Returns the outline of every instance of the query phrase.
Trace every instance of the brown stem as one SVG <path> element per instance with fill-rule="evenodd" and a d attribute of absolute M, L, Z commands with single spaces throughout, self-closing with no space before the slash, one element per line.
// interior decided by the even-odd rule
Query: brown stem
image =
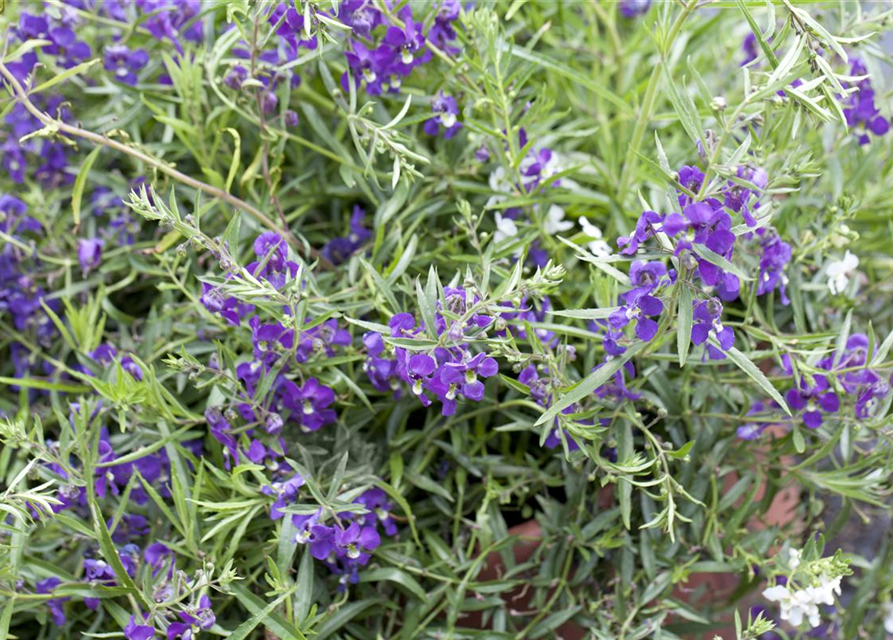
<path fill-rule="evenodd" d="M 31 101 L 27 92 L 1 61 L 0 72 L 12 90 L 15 98 L 36 118 L 46 126 L 71 136 L 87 140 L 97 145 L 108 147 L 137 159 L 146 164 L 155 168 L 181 183 L 208 194 L 233 206 L 247 213 L 268 229 L 281 233 L 292 247 L 298 250 L 304 248 L 288 228 L 282 229 L 271 219 L 255 207 L 228 192 L 196 179 L 177 170 L 161 160 L 113 139 L 55 119 L 35 106 Z M 311 247 L 308 251 L 308 256 L 318 260 L 323 267 L 330 270 L 335 270 L 335 265 Z"/>

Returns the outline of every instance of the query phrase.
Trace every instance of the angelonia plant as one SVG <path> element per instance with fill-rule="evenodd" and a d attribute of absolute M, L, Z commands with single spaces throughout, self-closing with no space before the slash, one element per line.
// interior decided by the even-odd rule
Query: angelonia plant
<path fill-rule="evenodd" d="M 891 100 L 893 9 L 883 3 L 809 3 L 792 0 L 469 1 L 451 0 L 0 0 L 0 638 L 248 639 L 416 639 L 871 638 L 893 636 L 893 417 L 893 313 Z"/>

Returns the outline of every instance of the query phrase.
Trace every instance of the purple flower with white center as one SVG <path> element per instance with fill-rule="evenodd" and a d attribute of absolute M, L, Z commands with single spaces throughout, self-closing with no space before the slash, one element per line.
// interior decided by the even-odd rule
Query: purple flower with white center
<path fill-rule="evenodd" d="M 136 84 L 138 79 L 137 72 L 147 65 L 149 58 L 148 53 L 142 49 L 132 50 L 124 45 L 116 44 L 107 47 L 104 57 L 104 66 L 106 70 L 113 72 L 116 79 L 121 82 L 132 86 Z"/>
<path fill-rule="evenodd" d="M 621 296 L 625 304 L 611 314 L 608 320 L 611 327 L 615 329 L 621 329 L 635 319 L 636 323 L 635 332 L 638 338 L 647 342 L 654 338 L 657 332 L 658 323 L 650 318 L 661 315 L 664 309 L 662 301 L 650 294 L 661 284 L 663 279 L 667 274 L 666 268 L 659 262 L 647 263 L 640 261 L 635 261 L 631 267 L 630 272 L 631 281 L 634 288 Z"/>
<path fill-rule="evenodd" d="M 439 134 L 441 126 L 443 126 L 445 139 L 451 139 L 462 127 L 462 123 L 458 121 L 459 109 L 455 99 L 451 96 L 445 95 L 441 90 L 431 102 L 431 108 L 433 113 L 438 114 L 433 118 L 427 120 L 424 125 L 424 130 L 428 135 L 435 136 Z"/>
<path fill-rule="evenodd" d="M 124 636 L 126 640 L 148 640 L 155 637 L 156 630 L 151 626 L 141 624 L 146 620 L 142 614 L 138 618 L 132 615 L 124 629 Z"/>
<path fill-rule="evenodd" d="M 408 76 L 414 67 L 422 64 L 431 58 L 430 51 L 425 50 L 422 56 L 418 55 L 425 48 L 425 38 L 422 32 L 422 26 L 409 17 L 404 21 L 405 27 L 401 29 L 395 26 L 389 26 L 387 30 L 382 48 L 386 48 L 390 53 L 391 58 L 389 66 L 404 77 Z"/>
<path fill-rule="evenodd" d="M 443 366 L 440 378 L 443 383 L 450 386 L 447 395 L 448 399 L 454 399 L 456 390 L 461 391 L 462 395 L 471 400 L 479 401 L 483 398 L 485 386 L 478 378 L 478 376 L 486 378 L 493 376 L 498 372 L 498 365 L 495 359 L 489 357 L 484 353 L 480 353 L 464 363 L 447 363 Z"/>
<path fill-rule="evenodd" d="M 365 506 L 374 516 L 373 523 L 378 523 L 382 525 L 386 535 L 393 536 L 397 534 L 397 527 L 396 522 L 392 516 L 393 505 L 388 499 L 385 491 L 377 487 L 373 487 L 359 496 L 354 502 Z M 367 521 L 367 514 L 357 514 L 354 519 L 361 525 L 365 525 Z"/>
<path fill-rule="evenodd" d="M 802 418 L 805 425 L 810 428 L 815 429 L 822 425 L 824 414 L 835 413 L 839 410 L 839 399 L 835 392 L 831 391 L 826 375 L 818 375 L 814 377 L 814 382 L 811 386 L 805 379 L 801 379 L 797 387 L 791 389 L 784 395 L 788 405 L 793 411 L 802 412 Z"/>
<path fill-rule="evenodd" d="M 351 71 L 350 75 L 357 86 L 362 82 L 366 82 L 366 91 L 371 95 L 379 95 L 382 91 L 382 86 L 388 67 L 389 53 L 384 49 L 371 51 L 359 42 L 351 42 L 352 50 L 344 53 Z M 348 72 L 344 72 L 341 78 L 341 86 L 345 92 L 349 92 L 350 88 Z"/>
<path fill-rule="evenodd" d="M 270 486 L 263 487 L 262 491 L 265 495 L 276 496 L 276 501 L 272 504 L 270 518 L 275 521 L 282 518 L 286 514 L 281 510 L 296 501 L 298 496 L 299 490 L 305 483 L 303 478 L 299 473 L 294 473 L 291 477 L 283 481 L 275 482 Z"/>
<path fill-rule="evenodd" d="M 374 527 L 361 527 L 354 521 L 345 529 L 335 529 L 335 544 L 337 553 L 364 566 L 368 561 L 371 553 L 382 543 L 379 535 Z"/>
<path fill-rule="evenodd" d="M 85 276 L 98 267 L 101 261 L 104 241 L 95 237 L 94 239 L 83 239 L 79 240 L 78 249 L 78 260 Z"/>
<path fill-rule="evenodd" d="M 142 25 L 158 40 L 168 39 L 173 43 L 179 53 L 183 55 L 183 48 L 180 37 L 193 42 L 200 42 L 203 36 L 203 27 L 202 22 L 196 18 L 201 11 L 201 0 L 136 0 L 137 14 L 152 14 Z"/>
<path fill-rule="evenodd" d="M 762 295 L 777 289 L 780 295 L 780 299 L 783 305 L 788 305 L 790 301 L 786 294 L 786 287 L 788 283 L 788 279 L 785 273 L 785 268 L 791 259 L 792 253 L 791 246 L 782 240 L 777 231 L 772 226 L 756 230 L 762 252 L 759 263 L 759 273 L 757 287 L 757 294 Z"/>
<path fill-rule="evenodd" d="M 66 597 L 64 598 L 55 598 L 47 600 L 45 603 L 50 610 L 55 626 L 63 626 L 66 622 L 66 618 L 64 610 L 64 602 L 71 599 Z M 50 594 L 62 581 L 58 578 L 53 576 L 36 582 L 35 589 L 37 594 Z"/>
<path fill-rule="evenodd" d="M 321 511 L 309 515 L 292 515 L 292 523 L 297 530 L 293 542 L 302 545 L 308 545 L 311 555 L 318 560 L 328 560 L 336 550 L 334 540 L 335 532 L 334 528 L 323 525 L 319 523 Z"/>
<path fill-rule="evenodd" d="M 405 380 L 411 385 L 413 394 L 419 397 L 426 407 L 431 403 L 423 393 L 423 389 L 434 373 L 437 366 L 436 361 L 429 354 L 415 354 L 409 357 L 404 368 L 402 374 Z"/>
<path fill-rule="evenodd" d="M 661 226 L 664 221 L 665 217 L 653 211 L 645 211 L 641 215 L 637 222 L 634 232 L 629 236 L 622 236 L 618 238 L 617 243 L 621 249 L 620 253 L 623 255 L 633 255 L 637 253 L 641 244 L 645 242 L 650 238 L 654 236 L 655 231 L 661 231 Z"/>
<path fill-rule="evenodd" d="M 722 325 L 721 318 L 723 308 L 719 300 L 711 299 L 709 300 L 697 300 L 693 302 L 693 318 L 695 322 L 692 327 L 691 338 L 693 343 L 699 346 L 706 343 L 711 336 L 721 345 L 719 349 L 710 343 L 705 346 L 710 359 L 717 360 L 726 359 L 724 353 L 734 345 L 735 340 L 734 331 L 730 328 Z"/>
<path fill-rule="evenodd" d="M 651 5 L 651 0 L 620 0 L 619 4 L 620 12 L 624 17 L 630 19 L 645 14 L 649 9 Z"/>
<path fill-rule="evenodd" d="M 635 334 L 641 340 L 647 342 L 653 339 L 658 329 L 658 323 L 650 318 L 659 316 L 664 311 L 663 303 L 657 298 L 647 293 L 630 299 L 627 303 L 609 316 L 609 321 L 612 327 L 619 329 L 624 327 L 632 321 L 636 320 Z"/>
<path fill-rule="evenodd" d="M 294 330 L 285 328 L 280 323 L 262 324 L 259 317 L 253 316 L 249 322 L 252 329 L 252 340 L 254 357 L 263 362 L 266 367 L 272 367 L 284 355 L 290 352 L 294 346 Z"/>
<path fill-rule="evenodd" d="M 285 380 L 280 384 L 279 393 L 282 398 L 284 406 L 291 411 L 290 418 L 299 423 L 304 431 L 315 431 L 327 424 L 334 422 L 337 417 L 334 410 L 327 409 L 334 401 L 335 395 L 332 389 L 323 385 L 315 378 L 310 378 L 300 387 L 290 380 Z"/>

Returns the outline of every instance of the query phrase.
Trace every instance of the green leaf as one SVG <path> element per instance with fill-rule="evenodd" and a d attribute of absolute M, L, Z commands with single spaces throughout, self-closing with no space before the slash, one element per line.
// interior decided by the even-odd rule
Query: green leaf
<path fill-rule="evenodd" d="M 70 68 L 60 73 L 56 74 L 50 79 L 31 89 L 30 93 L 40 93 L 60 83 L 89 69 L 99 63 L 101 59 L 93 59 Z"/>
<path fill-rule="evenodd" d="M 237 627 L 232 633 L 227 636 L 230 640 L 243 640 L 248 637 L 259 624 L 268 618 L 268 617 L 276 608 L 282 602 L 294 592 L 295 588 L 293 586 L 290 590 L 282 594 L 275 600 L 263 608 L 255 612 L 252 616 Z"/>
<path fill-rule="evenodd" d="M 80 217 L 81 203 L 89 172 L 94 164 L 96 159 L 103 148 L 102 146 L 97 146 L 90 152 L 81 165 L 80 169 L 74 183 L 71 200 L 71 205 L 75 228 L 79 227 L 80 223 Z"/>
<path fill-rule="evenodd" d="M 423 602 L 427 601 L 427 593 L 420 583 L 407 573 L 399 569 L 392 567 L 383 567 L 363 572 L 360 577 L 360 582 L 370 582 L 389 581 L 395 583 L 418 598 Z"/>
<path fill-rule="evenodd" d="M 362 601 L 352 602 L 341 606 L 333 613 L 327 614 L 322 623 L 316 629 L 316 634 L 313 640 L 324 640 L 333 634 L 354 618 L 365 611 L 375 606 L 382 605 L 384 601 L 380 600 L 360 600 Z"/>
<path fill-rule="evenodd" d="M 779 64 L 778 60 L 773 50 L 767 41 L 761 29 L 752 15 L 744 0 L 737 0 L 738 5 L 749 25 L 751 30 L 764 54 L 770 63 L 773 69 L 777 68 Z"/>
<path fill-rule="evenodd" d="M 680 367 L 684 367 L 685 365 L 690 346 L 693 320 L 693 305 L 691 289 L 687 286 L 687 282 L 680 278 L 677 286 L 679 287 L 677 329 L 677 351 Z"/>
<path fill-rule="evenodd" d="M 282 616 L 273 610 L 268 610 L 269 605 L 248 590 L 246 585 L 236 584 L 231 587 L 234 594 L 241 604 L 253 615 L 264 613 L 259 618 L 259 622 L 263 624 L 267 629 L 281 640 L 306 640 L 305 635 Z"/>
<path fill-rule="evenodd" d="M 671 73 L 665 63 L 661 63 L 669 97 L 682 125 L 694 143 L 700 143 L 705 150 L 707 147 L 703 138 L 703 127 L 697 110 L 687 91 L 681 90 L 676 86 Z"/>
<path fill-rule="evenodd" d="M 585 87 L 615 105 L 623 114 L 633 115 L 633 111 L 627 102 L 609 90 L 602 84 L 573 69 L 567 64 L 560 64 L 542 55 L 520 47 L 511 47 L 510 54 L 525 61 L 535 63 L 548 71 L 564 77 L 572 81 L 577 85 Z"/>
<path fill-rule="evenodd" d="M 782 396 L 760 370 L 741 352 L 736 347 L 732 347 L 724 352 L 739 368 L 756 382 L 772 399 L 776 401 L 789 416 L 792 416 L 791 412 Z M 717 342 L 714 346 L 720 347 Z"/>
<path fill-rule="evenodd" d="M 557 401 L 537 420 L 536 425 L 547 423 L 552 420 L 566 408 L 578 402 L 592 393 L 606 382 L 628 361 L 644 348 L 647 343 L 640 342 L 628 348 L 623 355 L 610 360 L 591 373 Z"/>
<path fill-rule="evenodd" d="M 309 613 L 312 602 L 314 579 L 314 560 L 308 549 L 310 548 L 305 548 L 302 554 L 297 576 L 296 586 L 297 585 L 295 604 L 295 619 L 301 622 L 305 620 Z"/>
<path fill-rule="evenodd" d="M 609 307 L 607 308 L 581 309 L 577 310 L 558 310 L 552 311 L 552 315 L 580 319 L 601 319 L 609 317 L 614 313 L 620 309 L 620 307 Z"/>

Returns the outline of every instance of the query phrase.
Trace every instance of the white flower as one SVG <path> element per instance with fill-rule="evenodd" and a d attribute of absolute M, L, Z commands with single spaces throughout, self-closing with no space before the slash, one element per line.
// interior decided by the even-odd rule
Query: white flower
<path fill-rule="evenodd" d="M 560 232 L 566 231 L 570 229 L 574 226 L 573 222 L 564 220 L 565 214 L 564 210 L 560 207 L 556 205 L 551 205 L 547 213 L 544 223 L 544 232 L 548 235 L 554 235 Z"/>
<path fill-rule="evenodd" d="M 510 237 L 515 237 L 518 233 L 518 229 L 513 219 L 504 217 L 497 211 L 495 214 L 496 231 L 494 234 L 494 240 L 497 244 Z"/>
<path fill-rule="evenodd" d="M 806 590 L 798 590 L 793 593 L 785 586 L 777 585 L 763 591 L 762 594 L 767 600 L 780 603 L 780 619 L 789 621 L 795 627 L 800 625 L 806 617 L 813 628 L 820 624 L 820 615 L 818 607 L 813 600 L 813 594 Z"/>
<path fill-rule="evenodd" d="M 816 587 L 809 587 L 808 590 L 815 603 L 819 604 L 834 605 L 834 594 L 841 595 L 841 577 L 839 576 L 833 579 L 829 579 L 826 575 L 821 576 L 821 584 Z"/>
<path fill-rule="evenodd" d="M 801 552 L 800 550 L 791 548 L 789 551 L 789 564 L 792 570 L 795 570 L 800 564 Z"/>
<path fill-rule="evenodd" d="M 589 222 L 587 218 L 580 216 L 579 223 L 582 228 L 584 234 L 594 240 L 587 245 L 590 251 L 596 256 L 602 258 L 606 258 L 612 254 L 612 249 L 609 243 L 604 240 L 601 229 Z"/>
<path fill-rule="evenodd" d="M 490 189 L 500 195 L 494 195 L 489 198 L 486 204 L 489 207 L 507 200 L 508 196 L 503 194 L 511 194 L 513 190 L 511 183 L 506 179 L 504 167 L 499 166 L 491 173 L 488 180 Z"/>
<path fill-rule="evenodd" d="M 828 286 L 831 293 L 836 295 L 843 292 L 847 287 L 849 283 L 849 278 L 852 276 L 859 264 L 859 258 L 847 250 L 843 259 L 830 261 L 826 269 L 826 273 L 828 277 Z"/>
<path fill-rule="evenodd" d="M 884 627 L 887 633 L 893 635 L 893 603 L 887 602 L 882 605 L 882 609 L 884 613 L 884 617 L 883 621 Z"/>

